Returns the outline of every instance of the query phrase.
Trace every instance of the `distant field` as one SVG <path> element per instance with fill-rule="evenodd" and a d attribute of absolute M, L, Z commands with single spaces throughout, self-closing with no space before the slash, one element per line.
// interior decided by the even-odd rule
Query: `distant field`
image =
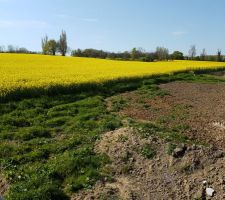
<path fill-rule="evenodd" d="M 77 85 L 85 83 L 100 83 L 111 80 L 115 80 L 121 78 L 139 77 L 157 74 L 161 74 L 190 69 L 209 68 L 215 68 L 225 66 L 225 63 L 213 62 L 177 61 L 165 62 L 157 62 L 149 63 L 141 62 L 119 61 L 103 60 L 99 59 L 85 58 L 57 57 L 38 55 L 8 54 L 0 54 L 0 72 L 1 76 L 0 83 L 0 99 L 9 96 L 17 95 L 22 91 L 31 89 L 32 90 L 40 89 L 48 91 L 48 89 L 60 86 L 64 86 Z"/>

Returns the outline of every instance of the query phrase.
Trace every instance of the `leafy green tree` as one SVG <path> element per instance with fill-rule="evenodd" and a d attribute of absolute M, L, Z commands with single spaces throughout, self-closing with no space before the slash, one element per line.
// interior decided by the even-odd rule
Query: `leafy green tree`
<path fill-rule="evenodd" d="M 131 52 L 131 58 L 132 60 L 136 60 L 138 57 L 138 52 L 136 48 L 133 48 Z"/>
<path fill-rule="evenodd" d="M 47 44 L 47 48 L 48 54 L 55 55 L 56 54 L 58 45 L 56 41 L 52 39 L 53 40 L 49 40 Z"/>
<path fill-rule="evenodd" d="M 172 55 L 171 56 L 172 59 L 175 60 L 183 60 L 184 58 L 184 56 L 182 52 L 178 51 L 174 51 Z"/>

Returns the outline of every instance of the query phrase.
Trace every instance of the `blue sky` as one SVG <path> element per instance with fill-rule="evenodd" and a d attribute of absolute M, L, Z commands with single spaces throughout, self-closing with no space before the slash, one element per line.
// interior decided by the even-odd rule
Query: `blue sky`
<path fill-rule="evenodd" d="M 225 15 L 225 1 L 221 0 L 121 0 L 0 0 L 0 45 L 6 45 L 11 44 L 19 46 L 23 46 L 31 50 L 41 50 L 41 39 L 46 33 L 51 38 L 58 38 L 62 29 L 66 30 L 68 37 L 69 46 L 73 49 L 78 48 L 93 48 L 114 51 L 118 51 L 129 50 L 134 47 L 142 47 L 148 51 L 152 51 L 158 46 L 163 46 L 168 48 L 171 52 L 175 50 L 182 50 L 186 55 L 191 45 L 196 44 L 199 53 L 205 47 L 208 54 L 215 53 L 219 47 L 225 54 L 225 27 L 224 23 Z"/>

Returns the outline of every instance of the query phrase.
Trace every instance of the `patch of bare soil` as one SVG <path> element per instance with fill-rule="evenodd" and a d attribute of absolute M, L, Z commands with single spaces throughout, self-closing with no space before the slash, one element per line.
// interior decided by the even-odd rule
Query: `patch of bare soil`
<path fill-rule="evenodd" d="M 169 143 L 155 135 L 144 138 L 134 128 L 124 128 L 104 134 L 101 139 L 96 143 L 96 153 L 107 153 L 113 162 L 104 168 L 114 178 L 110 180 L 99 181 L 92 189 L 82 191 L 72 197 L 75 200 L 89 200 L 93 199 L 102 200 L 122 200 L 172 200 L 213 199 L 225 199 L 225 91 L 225 83 L 213 84 L 185 83 L 177 82 L 159 85 L 162 90 L 168 91 L 169 95 L 161 97 L 148 98 L 148 95 L 138 93 L 138 91 L 125 93 L 119 96 L 123 99 L 118 103 L 119 113 L 124 116 L 130 117 L 136 120 L 154 122 L 168 128 L 174 128 L 179 129 L 184 134 L 203 143 L 212 144 L 208 147 L 195 145 L 187 145 L 181 144 L 177 148 L 172 150 L 172 154 L 168 154 Z M 145 157 L 140 151 L 147 143 L 154 151 L 154 156 L 150 159 Z M 210 188 L 214 190 L 211 198 L 209 192 Z M 108 101 L 110 111 L 114 106 Z"/>
<path fill-rule="evenodd" d="M 74 195 L 72 199 L 77 200 L 92 200 L 96 199 L 101 200 L 122 200 L 158 200 L 207 199 L 216 199 L 220 200 L 225 198 L 225 152 L 211 147 L 194 146 L 186 146 L 182 145 L 173 151 L 180 152 L 178 151 L 183 148 L 182 154 L 167 155 L 168 144 L 163 140 L 154 136 L 147 138 L 142 138 L 133 128 L 124 128 L 104 134 L 101 139 L 96 143 L 96 152 L 101 153 L 107 153 L 113 162 L 105 167 L 112 173 L 113 181 L 100 181 L 91 189 L 82 191 Z M 140 154 L 140 149 L 146 144 L 150 145 L 155 150 L 155 155 L 151 160 Z M 206 188 L 211 188 L 215 191 L 213 197 L 209 197 L 206 192 Z"/>
<path fill-rule="evenodd" d="M 166 91 L 170 94 L 163 97 L 157 97 L 153 99 L 143 99 L 149 108 L 142 107 L 138 107 L 133 103 L 137 101 L 137 98 L 143 98 L 132 92 L 124 94 L 124 98 L 135 99 L 128 104 L 120 113 L 138 120 L 145 120 L 160 123 L 167 127 L 190 127 L 184 133 L 191 138 L 196 139 L 201 142 L 209 143 L 216 146 L 225 147 L 225 83 L 213 84 L 185 83 L 176 82 L 165 84 L 160 85 L 160 88 Z"/>
<path fill-rule="evenodd" d="M 190 110 L 189 115 L 185 121 L 191 128 L 189 135 L 201 141 L 205 141 L 214 145 L 218 146 L 225 147 L 225 125 L 224 127 L 225 119 L 225 84 L 201 84 L 179 83 L 172 83 L 170 84 L 162 85 L 161 88 L 169 91 L 171 95 L 168 99 L 164 99 L 168 102 L 175 101 L 178 105 L 183 103 L 191 106 Z"/>

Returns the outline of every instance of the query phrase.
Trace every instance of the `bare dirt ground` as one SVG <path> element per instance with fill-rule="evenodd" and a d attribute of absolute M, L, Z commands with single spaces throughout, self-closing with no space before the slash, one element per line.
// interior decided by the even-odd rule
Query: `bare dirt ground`
<path fill-rule="evenodd" d="M 181 144 L 173 151 L 182 150 L 182 154 L 178 156 L 167 154 L 169 143 L 165 140 L 154 135 L 144 139 L 135 129 L 128 127 L 104 134 L 100 140 L 96 143 L 96 152 L 108 154 L 113 162 L 105 167 L 112 175 L 113 179 L 100 181 L 90 190 L 84 190 L 73 196 L 73 200 L 92 200 L 96 199 L 103 200 L 153 200 L 169 200 L 216 199 L 220 200 L 225 199 L 225 84 L 210 84 L 188 83 L 174 82 L 160 85 L 160 89 L 168 91 L 169 95 L 162 97 L 146 98 L 136 92 L 130 92 L 120 95 L 129 102 L 118 112 L 122 115 L 141 121 L 146 121 L 158 123 L 168 128 L 186 127 L 182 132 L 189 137 L 209 146 L 186 144 Z M 155 155 L 151 160 L 140 154 L 141 148 L 146 144 L 151 146 L 155 150 Z M 211 197 L 206 193 L 206 188 L 211 188 L 215 191 Z"/>
<path fill-rule="evenodd" d="M 156 121 L 161 123 L 167 126 L 171 126 L 184 125 L 189 126 L 189 131 L 184 133 L 190 137 L 216 146 L 225 147 L 225 84 L 208 84 L 184 83 L 172 82 L 174 83 L 165 84 L 161 85 L 160 88 L 167 91 L 171 95 L 167 95 L 164 97 L 157 97 L 153 99 L 148 99 L 144 101 L 149 105 L 150 109 L 141 108 L 139 107 L 137 108 L 134 103 L 130 103 L 122 112 L 124 114 L 135 119 L 139 120 Z M 135 93 L 130 93 L 123 94 L 127 97 L 136 101 Z"/>
<path fill-rule="evenodd" d="M 73 199 L 82 200 L 100 199 L 101 200 L 113 199 L 134 200 L 149 200 L 154 199 L 158 200 L 179 199 L 208 199 L 205 191 L 205 187 L 212 187 L 216 192 L 212 199 L 225 199 L 225 164 L 224 151 L 211 148 L 204 148 L 200 146 L 188 146 L 184 156 L 176 158 L 165 153 L 166 152 L 167 144 L 159 138 L 153 136 L 148 139 L 142 139 L 132 128 L 124 128 L 113 132 L 106 133 L 100 141 L 96 145 L 96 151 L 100 153 L 107 153 L 110 157 L 113 163 L 107 166 L 113 173 L 114 180 L 111 182 L 98 182 L 94 188 L 90 190 L 83 191 L 73 197 Z M 156 155 L 154 159 L 146 159 L 138 153 L 138 149 L 142 147 L 146 143 L 151 145 L 156 150 Z M 203 181 L 208 181 L 204 187 Z M 121 138 L 127 138 L 127 140 L 121 140 Z M 127 153 L 130 156 L 127 158 Z"/>

